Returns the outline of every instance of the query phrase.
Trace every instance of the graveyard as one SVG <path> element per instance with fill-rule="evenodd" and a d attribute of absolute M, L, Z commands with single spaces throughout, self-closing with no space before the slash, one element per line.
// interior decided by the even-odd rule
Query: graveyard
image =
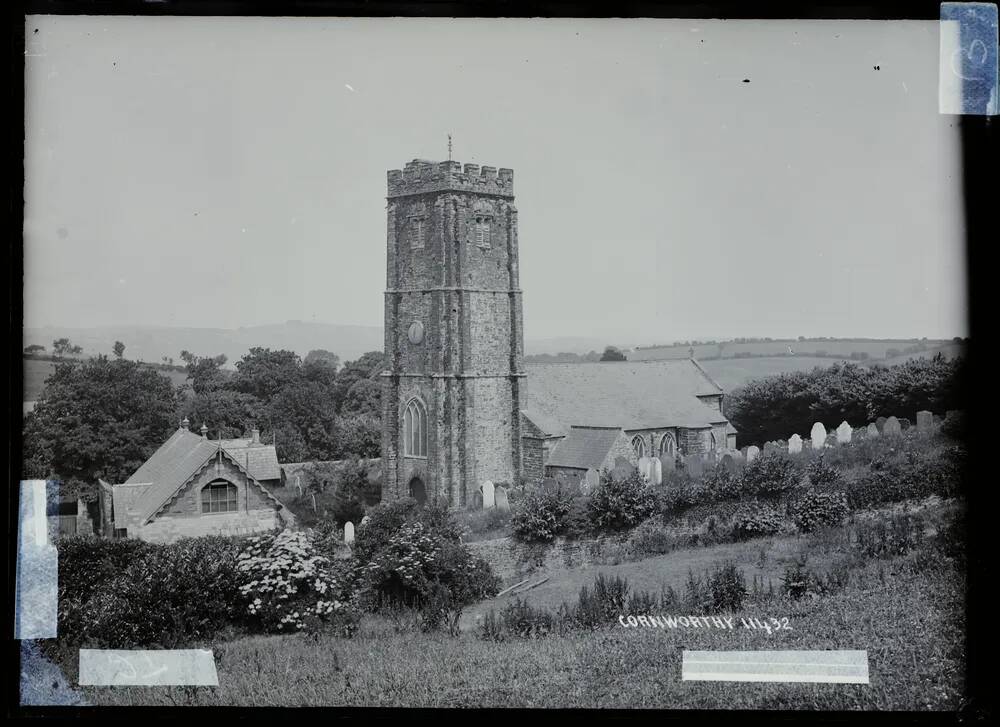
<path fill-rule="evenodd" d="M 790 434 L 787 440 L 659 468 L 646 462 L 601 473 L 571 493 L 560 482 L 486 488 L 481 511 L 408 510 L 406 501 L 375 507 L 360 521 L 331 532 L 295 531 L 278 552 L 264 540 L 202 538 L 167 546 L 109 541 L 108 566 L 97 567 L 91 552 L 87 577 L 61 572 L 60 589 L 85 582 L 100 603 L 118 603 L 113 622 L 90 623 L 87 600 L 72 601 L 76 613 L 60 613 L 60 639 L 42 642 L 43 654 L 58 663 L 78 696 L 90 704 L 634 707 L 878 709 L 954 709 L 961 704 L 964 653 L 956 631 L 964 628 L 964 510 L 960 479 L 965 447 L 950 432 L 959 414 L 938 417 L 921 412 L 912 426 L 901 417 Z M 323 589 L 291 596 L 296 614 L 265 620 L 262 610 L 284 613 L 280 602 L 246 584 L 253 567 L 192 575 L 216 600 L 198 607 L 225 611 L 216 623 L 163 636 L 156 631 L 128 633 L 125 627 L 140 616 L 115 597 L 115 548 L 150 554 L 149 568 L 178 563 L 170 591 L 153 595 L 163 600 L 186 597 L 184 565 L 169 559 L 178 547 L 186 547 L 184 563 L 198 562 L 192 552 L 214 553 L 223 562 L 264 565 L 288 559 L 319 556 L 330 562 L 315 576 Z M 835 684 L 735 684 L 720 692 L 710 684 L 679 681 L 680 649 L 866 649 L 870 655 L 871 686 Z M 78 687 L 73 651 L 82 644 L 110 646 L 132 643 L 210 648 L 216 656 L 219 687 Z M 348 591 L 376 587 L 403 594 L 436 568 L 454 584 L 451 595 L 380 606 L 340 603 Z M 141 618 L 155 625 L 186 617 L 165 615 L 140 598 Z M 735 628 L 692 628 L 695 618 L 729 619 Z M 622 519 L 609 492 L 618 492 L 639 520 Z M 73 553 L 61 546 L 60 568 L 69 568 Z M 948 633 L 927 624 L 949 622 Z M 319 618 L 326 602 L 332 615 Z M 546 529 L 536 524 L 551 513 Z"/>

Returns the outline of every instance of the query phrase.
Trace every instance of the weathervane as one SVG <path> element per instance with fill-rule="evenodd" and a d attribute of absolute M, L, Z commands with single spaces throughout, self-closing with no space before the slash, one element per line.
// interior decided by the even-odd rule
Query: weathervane
<path fill-rule="evenodd" d="M 448 139 L 448 158 L 449 162 L 452 161 L 452 138 L 450 133 L 447 135 Z"/>

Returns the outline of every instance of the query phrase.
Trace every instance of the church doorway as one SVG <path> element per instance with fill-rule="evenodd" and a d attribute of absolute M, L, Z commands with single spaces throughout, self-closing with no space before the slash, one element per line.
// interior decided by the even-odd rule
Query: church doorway
<path fill-rule="evenodd" d="M 426 503 L 426 493 L 423 481 L 418 477 L 414 477 L 409 484 L 409 495 L 417 501 L 420 506 L 424 506 Z"/>

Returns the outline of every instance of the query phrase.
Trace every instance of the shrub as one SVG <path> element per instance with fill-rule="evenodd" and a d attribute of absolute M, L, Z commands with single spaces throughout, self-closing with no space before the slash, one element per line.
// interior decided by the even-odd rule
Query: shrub
<path fill-rule="evenodd" d="M 591 589 L 583 586 L 572 614 L 573 623 L 579 627 L 594 629 L 606 626 L 620 615 L 626 612 L 629 594 L 629 586 L 627 580 L 618 576 L 613 580 L 606 578 L 601 572 L 596 578 Z"/>
<path fill-rule="evenodd" d="M 505 631 L 514 636 L 524 638 L 535 638 L 547 635 L 553 631 L 555 619 L 551 613 L 544 609 L 534 607 L 518 598 L 513 602 L 506 605 L 500 613 L 500 620 Z"/>
<path fill-rule="evenodd" d="M 671 552 L 675 548 L 676 537 L 662 521 L 658 515 L 644 521 L 633 530 L 624 544 L 624 550 L 629 556 L 636 557 L 659 555 Z"/>
<path fill-rule="evenodd" d="M 822 455 L 810 462 L 806 469 L 806 474 L 813 490 L 820 490 L 837 489 L 842 486 L 842 478 L 839 470 L 824 463 L 824 459 Z"/>
<path fill-rule="evenodd" d="M 843 492 L 823 492 L 809 491 L 794 505 L 793 518 L 796 525 L 802 532 L 810 532 L 821 526 L 830 526 L 840 524 L 849 512 L 847 497 Z"/>
<path fill-rule="evenodd" d="M 743 491 L 746 495 L 768 498 L 777 498 L 796 488 L 799 484 L 800 476 L 798 467 L 792 459 L 779 453 L 772 452 L 758 457 L 744 468 L 742 475 L 742 485 Z"/>
<path fill-rule="evenodd" d="M 622 530 L 632 528 L 652 515 L 657 510 L 657 498 L 653 487 L 640 472 L 636 471 L 619 481 L 606 472 L 602 473 L 599 485 L 592 494 L 587 507 L 591 520 L 598 529 L 607 530 Z"/>
<path fill-rule="evenodd" d="M 349 601 L 348 584 L 329 567 L 329 559 L 319 554 L 309 532 L 284 530 L 279 533 L 251 537 L 238 557 L 238 569 L 245 580 L 239 591 L 245 597 L 247 614 L 269 632 L 315 631 L 324 623 L 333 623 L 344 635 L 350 635 L 356 627 L 357 613 Z"/>
<path fill-rule="evenodd" d="M 716 568 L 710 575 L 708 579 L 708 587 L 711 597 L 711 608 L 713 612 L 728 612 L 737 611 L 741 609 L 748 595 L 744 574 L 731 562 Z"/>
<path fill-rule="evenodd" d="M 703 486 L 707 492 L 705 494 L 715 500 L 726 500 L 739 498 L 743 492 L 744 484 L 741 476 L 732 474 L 726 469 L 720 466 L 709 473 L 703 480 Z"/>
<path fill-rule="evenodd" d="M 859 522 L 855 530 L 856 538 L 854 545 L 855 552 L 863 558 L 889 558 L 910 553 L 923 543 L 923 525 L 919 518 L 905 513 L 896 513 L 886 517 L 880 517 L 872 521 Z"/>
<path fill-rule="evenodd" d="M 732 530 L 734 539 L 743 540 L 757 537 L 774 535 L 780 531 L 783 523 L 783 519 L 780 513 L 772 508 L 755 501 L 741 506 L 732 519 Z"/>
<path fill-rule="evenodd" d="M 482 621 L 478 624 L 477 633 L 480 639 L 498 642 L 502 642 L 506 640 L 506 633 L 501 619 L 497 614 L 495 610 L 491 609 L 488 613 L 483 616 Z"/>
<path fill-rule="evenodd" d="M 549 542 L 563 532 L 571 505 L 569 498 L 558 491 L 546 491 L 539 487 L 527 489 L 523 496 L 512 506 L 511 525 L 513 536 L 523 542 Z"/>
<path fill-rule="evenodd" d="M 967 451 L 963 446 L 957 445 L 937 451 L 926 453 L 906 451 L 901 459 L 891 460 L 883 456 L 872 461 L 868 473 L 851 483 L 847 491 L 849 504 L 855 510 L 887 503 L 936 495 L 948 498 L 960 492 Z"/>

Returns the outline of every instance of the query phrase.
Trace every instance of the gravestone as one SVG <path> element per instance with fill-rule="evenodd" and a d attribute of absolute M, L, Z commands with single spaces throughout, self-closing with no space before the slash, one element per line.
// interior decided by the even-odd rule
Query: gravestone
<path fill-rule="evenodd" d="M 661 463 L 661 471 L 664 473 L 675 470 L 676 466 L 675 457 L 664 453 L 659 459 Z"/>
<path fill-rule="evenodd" d="M 638 459 L 638 470 L 647 480 L 651 481 L 652 479 L 651 458 L 644 456 Z"/>
<path fill-rule="evenodd" d="M 916 413 L 916 426 L 919 433 L 924 434 L 929 433 L 932 429 L 934 424 L 933 415 L 930 411 L 923 410 Z"/>
<path fill-rule="evenodd" d="M 850 443 L 852 439 L 853 431 L 852 427 L 845 420 L 839 426 L 836 431 L 837 440 L 839 444 L 843 444 Z"/>
<path fill-rule="evenodd" d="M 801 453 L 803 444 L 802 439 L 797 433 L 791 436 L 788 441 L 788 453 Z"/>
<path fill-rule="evenodd" d="M 867 436 L 871 438 L 876 438 L 881 435 L 878 428 L 875 423 L 870 423 L 867 427 Z"/>
<path fill-rule="evenodd" d="M 482 491 L 477 490 L 472 493 L 472 509 L 477 510 L 483 509 L 483 500 Z"/>
<path fill-rule="evenodd" d="M 557 493 L 560 489 L 560 482 L 555 478 L 550 476 L 543 478 L 541 485 L 542 489 L 548 494 Z"/>
<path fill-rule="evenodd" d="M 611 473 L 613 479 L 618 482 L 623 481 L 631 476 L 636 470 L 636 466 L 623 457 L 616 457 L 614 468 Z"/>
<path fill-rule="evenodd" d="M 355 538 L 354 526 L 352 522 L 347 521 L 344 526 L 344 543 L 349 544 L 353 542 Z"/>
<path fill-rule="evenodd" d="M 506 487 L 501 486 L 495 487 L 495 500 L 496 508 L 501 512 L 509 512 L 510 509 Z"/>
<path fill-rule="evenodd" d="M 763 450 L 763 454 L 767 455 L 771 453 L 777 449 L 775 442 L 769 441 L 765 443 Z"/>
<path fill-rule="evenodd" d="M 733 454 L 726 452 L 728 453 L 723 454 L 720 460 L 720 465 L 731 475 L 736 475 L 738 467 L 736 459 Z"/>
<path fill-rule="evenodd" d="M 662 464 L 659 458 L 652 458 L 651 463 L 652 477 L 651 479 L 653 484 L 658 486 L 663 482 L 663 471 Z"/>
<path fill-rule="evenodd" d="M 685 463 L 686 470 L 694 477 L 699 477 L 703 475 L 705 467 L 705 463 L 703 457 L 697 454 L 692 454 L 686 458 Z"/>
<path fill-rule="evenodd" d="M 487 479 L 481 487 L 483 496 L 483 509 L 489 509 L 495 507 L 495 489 L 493 483 Z"/>
<path fill-rule="evenodd" d="M 824 425 L 820 422 L 816 422 L 812 427 L 810 433 L 810 441 L 811 439 L 813 449 L 822 449 L 826 442 L 827 436 L 827 431 Z"/>
<path fill-rule="evenodd" d="M 581 481 L 581 491 L 583 495 L 588 495 L 598 487 L 600 482 L 600 473 L 595 469 L 591 468 L 586 471 L 585 475 Z"/>
<path fill-rule="evenodd" d="M 890 416 L 885 422 L 882 431 L 883 434 L 887 436 L 901 436 L 902 430 L 899 421 L 895 416 Z"/>
<path fill-rule="evenodd" d="M 746 460 L 747 464 L 753 462 L 760 454 L 760 450 L 756 445 L 752 445 L 746 448 Z"/>
<path fill-rule="evenodd" d="M 875 420 L 875 424 L 879 432 L 879 433 L 883 433 L 884 427 L 887 420 L 886 417 L 879 417 Z"/>

